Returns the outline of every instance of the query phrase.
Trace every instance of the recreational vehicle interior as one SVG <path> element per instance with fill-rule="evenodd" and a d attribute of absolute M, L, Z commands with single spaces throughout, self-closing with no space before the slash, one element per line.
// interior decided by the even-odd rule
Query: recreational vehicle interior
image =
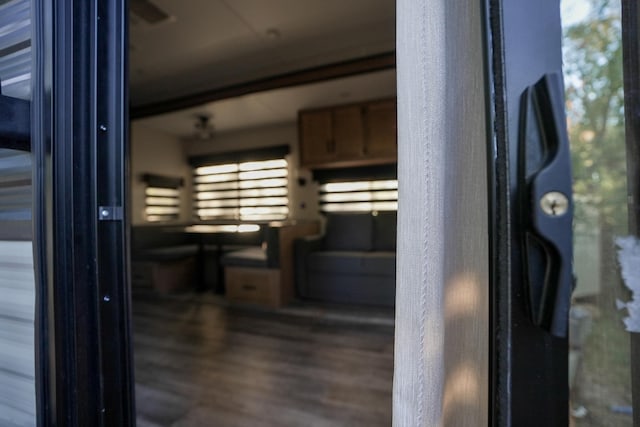
<path fill-rule="evenodd" d="M 250 0 L 246 1 L 131 1 L 130 21 L 131 146 L 130 169 L 131 253 L 136 401 L 139 425 L 389 425 L 391 418 L 391 383 L 393 364 L 393 310 L 395 299 L 395 213 L 397 206 L 395 107 L 395 1 L 307 2 Z"/>
<path fill-rule="evenodd" d="M 640 6 L 636 0 L 485 1 L 411 0 L 297 0 L 0 0 L 0 426 L 125 426 L 323 426 L 428 425 L 565 426 L 640 425 L 640 343 L 636 289 L 640 201 L 639 98 Z"/>

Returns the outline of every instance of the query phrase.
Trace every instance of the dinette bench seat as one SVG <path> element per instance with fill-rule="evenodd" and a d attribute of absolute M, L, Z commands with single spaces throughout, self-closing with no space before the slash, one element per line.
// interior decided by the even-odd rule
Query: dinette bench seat
<path fill-rule="evenodd" d="M 143 251 L 137 256 L 137 261 L 145 263 L 150 267 L 151 279 L 152 287 L 157 291 L 165 293 L 185 291 L 193 288 L 194 284 L 196 259 L 198 254 L 198 245 L 184 245 L 154 248 Z"/>

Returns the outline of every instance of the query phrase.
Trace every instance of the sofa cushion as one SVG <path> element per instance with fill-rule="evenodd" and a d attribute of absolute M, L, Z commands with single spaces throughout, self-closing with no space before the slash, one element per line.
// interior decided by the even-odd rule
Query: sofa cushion
<path fill-rule="evenodd" d="M 395 211 L 389 211 L 387 212 L 380 212 L 376 215 L 373 216 L 374 227 L 373 236 L 373 249 L 377 251 L 396 251 L 397 220 L 397 215 Z"/>
<path fill-rule="evenodd" d="M 309 255 L 308 262 L 308 268 L 310 272 L 314 272 L 337 273 L 355 275 L 395 275 L 395 263 L 396 259 L 395 252 L 367 252 L 345 251 L 324 251 L 322 252 L 314 252 Z"/>
<path fill-rule="evenodd" d="M 372 276 L 366 276 L 364 275 L 356 276 L 348 274 L 319 272 L 310 277 L 308 286 L 305 296 L 308 298 L 338 303 L 375 305 L 380 306 L 393 307 L 395 303 L 395 277 L 386 275 Z"/>
<path fill-rule="evenodd" d="M 342 214 L 335 213 L 327 215 L 327 219 L 325 245 L 328 250 L 335 251 L 343 251 L 347 250 L 360 251 L 368 251 L 372 249 L 373 243 L 373 220 L 371 214 Z"/>
<path fill-rule="evenodd" d="M 377 251 L 373 252 L 370 252 L 364 255 L 361 260 L 362 270 L 364 274 L 375 275 L 391 275 L 395 276 L 396 266 L 396 253 L 393 251 Z"/>

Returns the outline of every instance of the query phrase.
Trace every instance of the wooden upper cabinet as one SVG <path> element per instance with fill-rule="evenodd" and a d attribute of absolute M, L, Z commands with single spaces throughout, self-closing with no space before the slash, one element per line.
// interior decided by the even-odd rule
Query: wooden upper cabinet
<path fill-rule="evenodd" d="M 397 158 L 396 127 L 396 99 L 391 99 L 299 112 L 300 162 L 302 167 L 321 168 L 359 166 L 396 162 Z"/>
<path fill-rule="evenodd" d="M 364 152 L 364 129 L 362 117 L 362 108 L 359 106 L 338 107 L 333 110 L 333 135 L 335 147 L 336 160 L 345 159 L 357 159 L 363 156 Z"/>
<path fill-rule="evenodd" d="M 386 101 L 375 102 L 367 104 L 364 115 L 366 141 L 365 153 L 367 156 L 379 158 L 397 158 L 397 140 L 396 117 L 396 102 L 393 100 L 384 100 Z"/>
<path fill-rule="evenodd" d="M 301 144 L 300 150 L 301 158 L 301 165 L 305 165 L 321 164 L 333 161 L 335 156 L 332 119 L 332 112 L 328 110 L 301 113 L 299 117 L 299 129 Z"/>

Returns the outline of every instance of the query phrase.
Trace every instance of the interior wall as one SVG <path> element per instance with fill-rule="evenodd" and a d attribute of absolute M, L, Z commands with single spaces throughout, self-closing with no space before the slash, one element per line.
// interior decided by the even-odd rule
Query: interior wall
<path fill-rule="evenodd" d="M 292 122 L 247 129 L 218 133 L 213 141 L 193 141 L 185 143 L 184 150 L 187 157 L 198 155 L 222 153 L 285 145 L 289 145 L 291 153 L 287 156 L 289 175 L 289 199 L 290 219 L 319 219 L 319 210 L 317 197 L 318 186 L 311 178 L 311 173 L 307 168 L 299 169 L 298 131 L 296 122 Z"/>
<path fill-rule="evenodd" d="M 180 201 L 181 211 L 177 223 L 191 222 L 192 218 L 191 213 L 191 170 L 184 153 L 181 141 L 174 137 L 152 129 L 138 122 L 131 122 L 131 129 L 130 174 L 131 190 L 131 225 L 149 224 L 145 221 L 144 211 L 145 207 L 145 184 L 141 179 L 142 174 L 149 173 L 184 178 L 186 184 L 182 188 Z"/>

